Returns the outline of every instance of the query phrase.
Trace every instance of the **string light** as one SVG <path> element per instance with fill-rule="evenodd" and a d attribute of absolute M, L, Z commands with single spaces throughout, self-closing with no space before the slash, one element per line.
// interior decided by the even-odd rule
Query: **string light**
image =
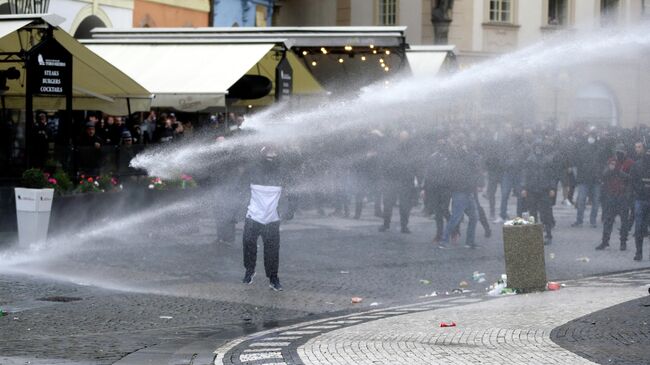
<path fill-rule="evenodd" d="M 366 56 L 361 56 L 361 61 L 366 61 Z"/>
<path fill-rule="evenodd" d="M 344 59 L 343 58 L 339 58 L 338 61 L 339 63 L 343 63 L 344 61 Z"/>
<path fill-rule="evenodd" d="M 311 64 L 313 67 L 317 66 L 317 62 L 316 61 L 312 61 Z"/>
<path fill-rule="evenodd" d="M 305 56 L 309 53 L 305 50 L 303 50 L 302 53 L 303 56 Z"/>
<path fill-rule="evenodd" d="M 323 54 L 327 54 L 328 52 L 324 47 L 320 47 L 322 48 L 320 49 Z"/>
<path fill-rule="evenodd" d="M 390 70 L 388 66 L 385 66 L 384 69 L 387 73 L 389 70 Z"/>
<path fill-rule="evenodd" d="M 249 104 L 248 107 L 250 110 L 253 106 Z"/>
<path fill-rule="evenodd" d="M 383 58 L 380 58 L 379 61 L 379 63 L 383 64 L 384 62 Z"/>
<path fill-rule="evenodd" d="M 347 51 L 352 51 L 352 46 L 348 45 L 347 45 L 343 48 Z"/>
<path fill-rule="evenodd" d="M 372 54 L 373 52 L 373 54 L 377 54 L 377 50 L 373 50 Z"/>
<path fill-rule="evenodd" d="M 390 50 L 386 50 L 385 53 L 386 55 L 390 55 L 391 51 L 390 53 Z"/>
<path fill-rule="evenodd" d="M 373 49 L 374 47 L 373 43 L 372 45 L 371 43 L 369 46 L 370 49 Z"/>

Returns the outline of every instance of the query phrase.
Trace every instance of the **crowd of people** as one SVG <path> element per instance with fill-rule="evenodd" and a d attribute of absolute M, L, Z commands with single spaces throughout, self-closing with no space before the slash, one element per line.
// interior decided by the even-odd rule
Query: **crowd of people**
<path fill-rule="evenodd" d="M 327 137 L 337 141 L 335 147 L 324 142 L 284 146 L 279 153 L 285 169 L 284 176 L 290 176 L 292 181 L 286 192 L 299 202 L 295 206 L 315 209 L 324 216 L 327 207 L 334 209 L 330 214 L 359 219 L 365 202 L 374 202 L 374 214 L 383 220 L 378 231 L 385 232 L 391 229 L 393 208 L 399 207 L 399 231 L 410 234 L 409 219 L 412 209 L 421 202 L 424 214 L 435 219 L 436 233 L 433 240 L 437 248 L 445 249 L 461 236 L 461 223 L 466 220 L 465 245 L 469 248 L 477 248 L 476 229 L 480 222 L 486 237 L 491 236 L 491 225 L 528 213 L 544 225 L 544 244 L 553 244 L 553 229 L 557 224 L 552 210 L 557 203 L 576 207 L 576 220 L 565 224 L 578 228 L 586 224 L 594 228 L 602 226 L 602 238 L 594 248 L 601 250 L 609 247 L 615 219 L 620 218 L 620 250 L 626 250 L 629 233 L 634 226 L 635 253 L 634 260 L 641 260 L 650 212 L 650 154 L 646 155 L 646 141 L 650 134 L 647 128 L 591 127 L 583 123 L 564 129 L 502 125 L 476 126 L 457 124 L 452 126 L 438 126 L 429 131 L 390 128 L 356 132 Z M 233 192 L 229 191 L 223 195 L 219 221 L 220 240 L 234 240 L 234 224 L 237 220 L 237 209 L 226 209 L 233 204 Z M 223 170 L 221 185 L 248 187 L 234 178 L 242 161 L 231 155 L 231 166 Z M 487 207 L 480 206 L 479 193 L 487 199 Z M 511 200 L 516 202 L 514 211 L 508 211 Z M 591 208 L 586 222 L 585 212 L 590 204 Z"/>
<path fill-rule="evenodd" d="M 179 120 L 173 112 L 159 114 L 155 111 L 151 111 L 139 121 L 134 115 L 130 118 L 99 113 L 89 113 L 83 123 L 76 125 L 71 134 L 73 152 L 70 163 L 74 175 L 95 175 L 110 173 L 120 177 L 142 173 L 129 168 L 129 161 L 147 146 L 177 142 L 190 137 L 194 134 L 195 127 L 207 129 L 217 135 L 229 134 L 231 126 L 235 127 L 243 122 L 243 115 L 232 113 L 222 113 L 210 116 L 199 123 Z M 67 145 L 58 139 L 58 118 L 44 113 L 38 113 L 34 126 L 30 143 L 30 167 L 44 168 L 49 158 L 56 157 L 52 150 L 53 145 Z"/>

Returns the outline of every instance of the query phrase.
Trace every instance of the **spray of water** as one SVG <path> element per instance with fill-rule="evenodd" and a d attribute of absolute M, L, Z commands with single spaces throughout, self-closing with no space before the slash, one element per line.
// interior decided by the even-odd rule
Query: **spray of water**
<path fill-rule="evenodd" d="M 256 147 L 267 143 L 295 146 L 304 152 L 322 147 L 322 143 L 341 144 L 339 138 L 375 128 L 409 128 L 417 132 L 433 128 L 432 121 L 455 117 L 453 113 L 477 104 L 490 105 L 493 109 L 508 110 L 515 106 L 503 102 L 514 98 L 521 108 L 536 103 L 529 89 L 531 84 L 539 84 L 557 88 L 547 76 L 562 71 L 571 72 L 579 67 L 637 58 L 650 47 L 650 27 L 646 25 L 632 28 L 616 29 L 608 28 L 581 35 L 563 33 L 520 50 L 482 63 L 445 77 L 433 78 L 415 78 L 402 74 L 388 84 L 384 82 L 364 88 L 359 96 L 345 95 L 317 107 L 295 108 L 281 105 L 270 108 L 249 118 L 245 125 L 256 132 L 245 137 L 219 144 L 210 141 L 201 143 L 188 143 L 172 148 L 154 150 L 138 155 L 132 162 L 132 166 L 144 169 L 155 176 L 173 176 L 182 170 L 189 173 L 214 169 L 231 157 L 235 148 Z M 620 66 L 613 65 L 605 71 L 615 73 Z M 356 156 L 345 156 L 349 161 Z M 338 153 L 335 158 L 344 158 Z M 529 109 L 522 114 L 530 114 Z"/>
<path fill-rule="evenodd" d="M 429 136 L 439 123 L 478 123 L 489 114 L 481 108 L 510 111 L 523 107 L 522 116 L 528 115 L 537 101 L 529 86 L 556 87 L 547 75 L 562 71 L 570 73 L 587 65 L 613 65 L 606 71 L 616 73 L 616 61 L 637 59 L 650 48 L 650 26 L 642 26 L 634 28 L 601 30 L 584 35 L 562 34 L 513 53 L 505 55 L 443 77 L 431 78 L 413 78 L 402 73 L 391 80 L 363 88 L 358 94 L 338 97 L 321 104 L 304 107 L 277 105 L 249 117 L 245 126 L 254 132 L 216 143 L 213 138 L 199 137 L 171 146 L 161 146 L 137 155 L 131 165 L 145 170 L 151 176 L 176 177 L 182 172 L 197 176 L 227 173 L 228 166 L 255 158 L 260 147 L 270 143 L 292 151 L 302 179 L 298 179 L 297 190 L 302 193 L 324 191 L 340 182 L 345 170 L 354 168 L 355 162 L 367 157 L 368 151 L 380 147 L 372 145 L 376 140 L 365 138 L 370 134 L 379 135 L 407 129 L 414 135 Z M 211 212 L 213 202 L 203 197 L 199 199 L 189 199 L 167 206 L 140 212 L 118 212 L 95 228 L 60 235 L 26 249 L 16 249 L 0 253 L 0 271 L 19 271 L 29 263 L 29 272 L 61 277 L 61 272 L 47 263 L 78 251 L 96 249 L 92 242 L 110 237 L 119 238 L 126 229 L 135 232 L 168 215 L 186 213 L 202 209 Z M 114 239 L 111 244 L 128 246 L 134 242 Z M 94 280 L 92 284 L 117 287 L 108 281 Z M 478 116 L 467 111 L 478 109 Z M 423 138 L 423 143 L 432 143 L 431 139 Z M 40 262 L 42 270 L 35 269 Z"/>

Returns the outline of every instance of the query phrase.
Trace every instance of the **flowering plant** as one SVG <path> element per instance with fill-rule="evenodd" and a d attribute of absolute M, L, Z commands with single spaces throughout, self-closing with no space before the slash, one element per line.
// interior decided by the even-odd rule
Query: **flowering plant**
<path fill-rule="evenodd" d="M 62 171 L 58 171 L 52 175 L 37 168 L 33 168 L 25 171 L 23 174 L 23 185 L 28 188 L 41 189 L 49 188 L 54 189 L 57 194 L 63 194 L 71 189 L 72 185 L 66 173 Z"/>
<path fill-rule="evenodd" d="M 192 176 L 185 174 L 181 174 L 179 178 L 168 179 L 164 180 L 159 177 L 152 177 L 149 185 L 149 189 L 162 190 L 173 188 L 181 188 L 179 189 L 193 188 L 197 187 L 197 183 Z"/>
<path fill-rule="evenodd" d="M 150 181 L 150 183 L 148 187 L 149 189 L 160 190 L 164 190 L 166 187 L 166 185 L 162 179 L 158 177 L 152 177 Z"/>
<path fill-rule="evenodd" d="M 116 178 L 108 175 L 94 177 L 90 176 L 81 175 L 79 183 L 76 191 L 83 193 L 92 192 L 97 192 L 118 191 L 122 189 L 122 187 L 119 182 Z"/>

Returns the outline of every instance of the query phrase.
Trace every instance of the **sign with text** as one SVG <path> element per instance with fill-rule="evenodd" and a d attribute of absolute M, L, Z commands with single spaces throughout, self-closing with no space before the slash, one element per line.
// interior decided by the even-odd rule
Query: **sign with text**
<path fill-rule="evenodd" d="M 44 96 L 65 96 L 71 94 L 72 82 L 72 57 L 70 53 L 54 39 L 50 38 L 32 49 L 27 61 L 28 85 L 27 92 L 33 95 Z"/>
<path fill-rule="evenodd" d="M 288 100 L 292 94 L 293 76 L 293 71 L 289 62 L 284 53 L 283 56 L 276 68 L 275 89 L 275 96 L 278 101 L 284 100 Z"/>

